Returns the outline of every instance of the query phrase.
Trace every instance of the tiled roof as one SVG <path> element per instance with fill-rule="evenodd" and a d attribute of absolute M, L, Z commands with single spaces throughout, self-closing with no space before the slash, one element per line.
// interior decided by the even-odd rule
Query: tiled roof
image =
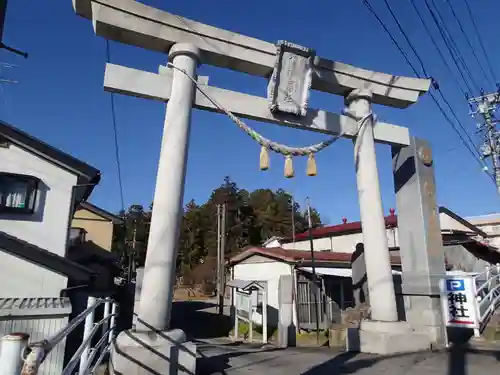
<path fill-rule="evenodd" d="M 229 259 L 228 264 L 233 265 L 238 263 L 254 255 L 258 255 L 289 263 L 298 263 L 302 261 L 311 261 L 311 251 L 292 250 L 284 249 L 280 247 L 267 248 L 251 247 L 236 255 Z M 314 254 L 315 261 L 319 263 L 351 263 L 352 253 L 328 252 L 315 251 Z M 401 261 L 399 256 L 391 256 L 391 263 L 394 265 L 400 265 Z"/>
<path fill-rule="evenodd" d="M 312 230 L 312 238 L 320 238 L 322 237 L 353 233 L 362 232 L 361 221 L 357 221 L 353 222 L 336 225 L 317 228 Z M 397 216 L 393 215 L 385 218 L 386 228 L 392 228 L 397 227 Z M 303 240 L 309 238 L 309 234 L 307 230 L 306 232 L 295 234 L 295 240 Z"/>
<path fill-rule="evenodd" d="M 78 179 L 77 182 L 82 193 L 75 194 L 75 199 L 76 203 L 87 200 L 96 185 L 100 182 L 101 174 L 99 170 L 76 158 L 54 147 L 5 122 L 0 120 L 0 141 L 11 143 L 41 158 L 46 160 L 55 165 L 76 175 Z"/>
<path fill-rule="evenodd" d="M 5 122 L 0 120 L 0 136 L 9 142 L 11 142 L 22 148 L 29 150 L 30 152 L 38 155 L 65 169 L 69 170 L 83 177 L 89 181 L 95 181 L 99 182 L 100 174 L 99 170 L 76 158 L 54 147 Z"/>
<path fill-rule="evenodd" d="M 318 228 L 312 230 L 312 237 L 317 238 L 330 237 L 362 232 L 362 228 L 360 220 L 355 222 L 352 222 Z M 482 236 L 486 237 L 488 235 L 469 222 L 445 207 L 441 206 L 439 209 L 439 213 L 443 213 L 470 229 L 472 231 Z M 385 224 L 387 229 L 396 228 L 398 225 L 397 215 L 393 214 L 385 217 Z M 309 234 L 307 230 L 306 232 L 295 234 L 295 240 L 305 240 L 309 238 Z M 281 240 L 285 243 L 292 242 L 291 238 Z"/>
<path fill-rule="evenodd" d="M 103 209 L 90 203 L 91 202 L 81 202 L 79 206 L 79 207 L 87 210 L 95 214 L 111 221 L 115 224 L 120 224 L 124 223 L 122 218 Z"/>

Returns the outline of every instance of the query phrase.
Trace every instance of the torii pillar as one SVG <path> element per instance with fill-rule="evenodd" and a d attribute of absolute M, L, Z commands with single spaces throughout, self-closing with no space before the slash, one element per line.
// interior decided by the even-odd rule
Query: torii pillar
<path fill-rule="evenodd" d="M 355 141 L 355 163 L 365 256 L 367 281 L 370 305 L 370 318 L 361 322 L 358 334 L 359 346 L 348 343 L 349 350 L 378 354 L 388 354 L 412 352 L 430 349 L 432 343 L 436 338 L 421 329 L 421 324 L 414 327 L 410 321 L 398 321 L 398 315 L 393 278 L 380 190 L 373 133 L 373 119 L 371 115 L 372 91 L 365 89 L 358 89 L 353 91 L 346 97 L 347 113 L 360 120 L 358 136 Z M 421 170 L 413 184 L 409 184 L 398 194 L 398 205 L 407 216 L 402 218 L 404 241 L 411 242 L 413 235 L 413 223 L 417 224 L 419 229 L 432 217 L 427 213 L 417 209 L 425 199 L 425 190 L 417 190 L 423 178 L 433 178 L 432 170 Z M 428 257 L 423 257 L 425 248 L 419 247 L 425 243 L 424 233 L 418 233 L 417 247 L 410 247 L 408 243 L 404 243 L 403 260 L 403 275 L 409 271 L 426 271 L 421 275 L 430 288 L 429 268 Z M 416 146 L 412 143 L 408 146 L 397 150 L 401 158 L 395 156 L 396 160 L 401 160 L 405 155 L 412 163 L 415 159 L 412 153 Z M 396 173 L 396 184 L 405 185 L 400 174 Z M 411 267 L 417 263 L 422 263 L 428 267 Z M 437 247 L 436 252 L 442 254 L 442 249 Z M 427 307 L 427 300 L 419 303 Z M 428 153 L 424 147 L 423 152 L 427 155 Z M 411 206 L 414 201 L 418 206 Z M 421 309 L 415 313 L 425 312 Z"/>
<path fill-rule="evenodd" d="M 397 210 L 398 232 L 398 238 L 402 263 L 402 291 L 405 303 L 405 311 L 406 319 L 414 330 L 427 334 L 433 343 L 439 345 L 444 343 L 445 335 L 440 303 L 439 280 L 445 276 L 445 263 L 443 246 L 436 195 L 436 189 L 432 151 L 428 142 L 411 136 L 409 147 L 392 147 L 393 168 Z"/>
<path fill-rule="evenodd" d="M 181 222 L 183 213 L 183 200 L 191 120 L 192 106 L 195 95 L 195 83 L 189 78 L 196 80 L 196 69 L 200 61 L 200 51 L 196 46 L 186 43 L 178 43 L 171 48 L 168 58 L 178 69 L 173 70 L 173 79 L 170 99 L 167 105 L 154 197 L 146 261 L 144 271 L 137 324 L 134 330 L 123 332 L 118 336 L 113 351 L 113 373 L 126 375 L 173 374 L 194 375 L 196 370 L 196 347 L 194 343 L 188 342 L 185 333 L 179 329 L 169 330 L 175 281 L 175 271 Z"/>

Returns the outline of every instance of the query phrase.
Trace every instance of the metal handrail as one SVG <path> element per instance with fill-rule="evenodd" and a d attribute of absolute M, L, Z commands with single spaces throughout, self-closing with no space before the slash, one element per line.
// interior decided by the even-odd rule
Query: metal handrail
<path fill-rule="evenodd" d="M 24 364 L 21 371 L 21 375 L 36 375 L 40 367 L 55 346 L 63 340 L 81 324 L 85 322 L 84 334 L 82 342 L 63 370 L 61 375 L 70 375 L 79 363 L 78 375 L 89 375 L 94 373 L 97 368 L 102 362 L 109 350 L 112 342 L 118 314 L 117 304 L 109 298 L 101 299 L 97 299 L 89 296 L 87 308 L 53 336 L 47 339 L 37 342 L 28 345 L 23 354 Z M 104 318 L 97 322 L 94 322 L 94 313 L 97 308 L 104 304 Z M 102 330 L 102 336 L 98 341 L 94 347 L 92 347 L 92 341 L 101 328 Z M 98 353 L 100 354 L 96 361 L 94 361 Z"/>
<path fill-rule="evenodd" d="M 98 299 L 96 303 L 92 305 L 85 310 L 76 317 L 69 322 L 67 326 L 64 327 L 51 338 L 45 341 L 46 345 L 44 348 L 49 351 L 65 338 L 79 326 L 86 319 L 88 315 L 92 313 L 101 305 L 105 302 L 103 299 Z"/>
<path fill-rule="evenodd" d="M 473 277 L 476 286 L 475 295 L 477 303 L 477 308 L 479 319 L 479 324 L 480 328 L 476 331 L 476 336 L 480 335 L 480 331 L 484 329 L 490 320 L 493 314 L 500 304 L 500 263 L 492 267 L 487 266 L 485 270 Z M 481 284 L 477 284 L 480 280 Z"/>
<path fill-rule="evenodd" d="M 71 358 L 63 371 L 61 375 L 70 375 L 75 368 L 78 363 L 81 362 L 81 357 L 84 351 L 85 351 L 95 335 L 106 321 L 110 320 L 112 316 L 111 315 L 107 317 L 94 324 L 94 326 L 88 335 L 84 336 L 84 340 L 80 346 Z M 88 367 L 89 362 L 91 362 L 92 356 L 90 356 L 80 368 L 79 375 L 85 375 Z M 97 349 L 97 344 L 95 348 L 92 349 Z"/>
<path fill-rule="evenodd" d="M 91 374 L 92 372 L 93 371 L 89 371 L 89 366 L 93 363 L 96 356 L 100 351 L 102 345 L 105 344 L 109 346 L 108 337 L 109 336 L 107 336 L 112 329 L 110 327 L 100 339 L 95 346 L 95 347 L 90 350 L 90 355 L 88 359 L 83 373 L 86 374 Z M 67 372 L 67 370 L 65 370 L 62 375 L 65 375 Z M 101 354 L 106 352 L 105 350 L 101 350 Z M 72 372 L 68 372 L 69 375 Z"/>

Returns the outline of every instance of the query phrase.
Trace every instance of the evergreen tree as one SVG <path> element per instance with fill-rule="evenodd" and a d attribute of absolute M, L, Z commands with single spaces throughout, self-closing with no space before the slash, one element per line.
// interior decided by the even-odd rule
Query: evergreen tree
<path fill-rule="evenodd" d="M 292 197 L 283 190 L 258 189 L 252 192 L 241 188 L 227 175 L 222 184 L 211 193 L 207 201 L 199 206 L 193 199 L 185 205 L 181 226 L 176 267 L 179 273 L 194 280 L 202 277 L 193 277 L 192 273 L 203 271 L 205 279 L 213 278 L 215 273 L 215 260 L 217 252 L 217 205 L 226 204 L 226 238 L 225 255 L 234 254 L 249 246 L 259 246 L 267 239 L 273 236 L 291 237 L 294 221 L 296 232 L 305 232 L 308 228 L 307 212 L 303 211 L 298 203 L 293 201 Z M 125 212 L 121 212 L 120 216 L 124 218 L 124 225 L 115 232 L 114 249 L 123 253 L 132 252 L 139 266 L 143 265 L 147 247 L 152 207 L 152 203 L 146 212 L 141 205 L 133 205 Z M 311 208 L 311 219 L 313 227 L 321 226 L 321 218 L 317 209 Z"/>

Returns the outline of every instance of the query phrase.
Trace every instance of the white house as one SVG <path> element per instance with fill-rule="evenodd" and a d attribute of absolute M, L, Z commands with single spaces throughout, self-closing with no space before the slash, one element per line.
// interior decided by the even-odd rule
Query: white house
<path fill-rule="evenodd" d="M 315 320 L 311 301 L 310 276 L 312 269 L 309 232 L 295 234 L 294 238 L 272 238 L 265 242 L 262 248 L 249 248 L 230 259 L 228 265 L 232 269 L 232 279 L 258 281 L 267 285 L 268 310 L 268 321 L 271 326 L 277 322 L 278 298 L 278 283 L 281 275 L 290 275 L 294 276 L 295 294 L 294 323 L 301 328 L 309 328 Z M 360 300 L 359 290 L 367 294 L 366 286 L 352 287 L 359 284 L 365 275 L 364 265 L 353 274 L 354 264 L 359 258 L 358 244 L 363 242 L 361 222 L 348 222 L 345 218 L 342 224 L 322 227 L 312 230 L 313 246 L 315 257 L 316 272 L 321 278 L 324 285 L 325 298 L 327 302 L 323 308 L 326 314 L 330 314 L 330 320 L 335 319 L 335 313 L 331 308 L 334 302 L 337 309 L 342 310 L 353 305 L 354 299 Z M 471 272 L 482 270 L 487 263 L 500 263 L 500 254 L 497 249 L 479 240 L 487 237 L 486 233 L 442 206 L 439 210 L 442 229 L 446 266 L 450 272 L 462 271 Z M 401 263 L 399 252 L 397 217 L 392 209 L 390 215 L 385 218 L 396 290 L 397 294 L 400 283 Z M 402 297 L 397 300 L 401 307 L 400 312 L 404 311 Z M 258 324 L 262 319 L 256 314 L 253 319 Z"/>
<path fill-rule="evenodd" d="M 361 227 L 360 221 L 348 222 L 345 217 L 342 224 L 327 226 L 313 230 L 313 246 L 315 251 L 348 252 L 353 252 L 355 244 L 364 242 Z M 491 236 L 488 233 L 482 230 L 480 226 L 477 226 L 444 207 L 439 207 L 439 213 L 440 225 L 443 234 L 462 233 L 485 240 Z M 282 247 L 286 249 L 305 250 L 309 251 L 310 247 L 309 232 L 297 233 L 294 238 L 280 238 L 274 237 L 270 239 L 263 244 L 264 247 Z M 386 231 L 389 248 L 395 248 L 399 247 L 398 237 L 397 218 L 395 211 L 391 209 L 389 215 L 385 218 L 386 226 Z M 500 228 L 500 219 L 497 224 Z M 498 232 L 500 238 L 500 230 Z"/>
<path fill-rule="evenodd" d="M 496 213 L 492 214 L 483 215 L 479 216 L 469 217 L 468 216 L 467 221 L 479 228 L 487 234 L 487 238 L 486 241 L 491 245 L 500 248 L 500 214 Z"/>
<path fill-rule="evenodd" d="M 69 235 L 69 228 L 75 207 L 81 202 L 87 199 L 95 186 L 100 180 L 100 171 L 0 120 L 0 297 L 52 297 L 59 296 L 61 290 L 67 287 L 67 275 L 85 278 L 89 271 L 65 259 Z"/>
<path fill-rule="evenodd" d="M 260 281 L 267 289 L 267 303 L 268 325 L 272 327 L 276 327 L 278 320 L 279 301 L 278 296 L 279 279 L 281 275 L 293 276 L 296 295 L 293 314 L 294 323 L 302 328 L 311 328 L 315 317 L 310 314 L 314 308 L 311 302 L 312 296 L 308 277 L 312 271 L 312 259 L 310 251 L 284 249 L 279 247 L 266 248 L 250 247 L 230 259 L 228 265 L 231 269 L 231 278 L 235 280 Z M 347 252 L 324 252 L 315 253 L 314 261 L 316 274 L 322 276 L 328 307 L 324 306 L 325 313 L 329 306 L 333 301 L 341 310 L 354 305 L 352 286 L 352 272 L 351 268 L 352 254 Z M 390 257 L 394 275 L 400 274 L 401 264 L 399 256 L 396 254 Z M 253 319 L 258 324 L 263 320 L 259 314 L 255 313 Z M 328 315 L 334 313 L 329 310 Z M 327 322 L 322 320 L 322 324 Z M 323 315 L 320 319 L 324 319 Z"/>

